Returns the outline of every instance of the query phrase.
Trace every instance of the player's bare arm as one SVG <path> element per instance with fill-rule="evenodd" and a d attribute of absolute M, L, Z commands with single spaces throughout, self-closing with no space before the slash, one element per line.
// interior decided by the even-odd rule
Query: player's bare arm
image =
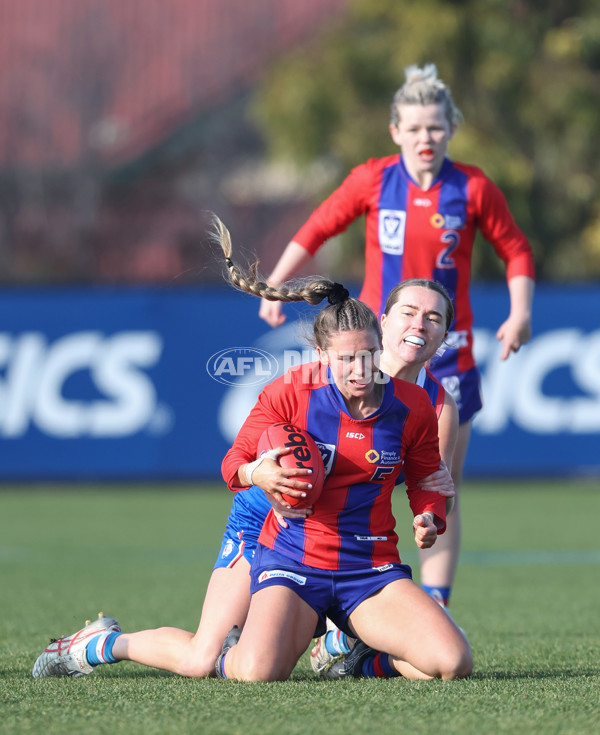
<path fill-rule="evenodd" d="M 291 241 L 282 254 L 273 271 L 267 281 L 269 285 L 276 286 L 293 277 L 305 263 L 307 263 L 312 257 L 308 251 L 298 243 Z M 263 298 L 260 305 L 259 312 L 259 317 L 263 319 L 272 327 L 277 327 L 284 323 L 286 318 L 282 311 L 282 304 L 278 301 L 269 301 Z"/>
<path fill-rule="evenodd" d="M 446 392 L 444 398 L 444 403 L 438 421 L 438 431 L 440 455 L 442 459 L 439 470 L 420 481 L 418 485 L 421 489 L 436 492 L 447 497 L 446 512 L 450 513 L 454 506 L 455 487 L 451 476 L 452 464 L 452 458 L 456 443 L 459 423 L 458 410 L 456 403 L 450 394 Z"/>
<path fill-rule="evenodd" d="M 535 284 L 532 278 L 522 275 L 511 278 L 508 284 L 511 304 L 510 314 L 508 318 L 499 328 L 496 337 L 503 345 L 501 359 L 506 360 L 512 352 L 517 352 L 519 348 L 531 339 L 531 318 L 532 304 Z"/>

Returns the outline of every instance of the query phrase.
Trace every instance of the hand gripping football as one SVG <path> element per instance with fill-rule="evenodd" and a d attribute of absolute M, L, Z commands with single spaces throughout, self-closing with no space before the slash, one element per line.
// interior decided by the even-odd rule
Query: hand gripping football
<path fill-rule="evenodd" d="M 301 508 L 314 505 L 321 493 L 325 479 L 325 469 L 319 448 L 312 437 L 307 431 L 289 423 L 280 423 L 268 427 L 263 433 L 258 443 L 257 456 L 266 451 L 284 446 L 294 448 L 290 454 L 280 456 L 277 460 L 280 466 L 286 468 L 301 468 L 312 469 L 312 474 L 297 478 L 310 483 L 313 489 L 305 490 L 307 494 L 305 498 L 296 498 L 282 493 L 283 497 L 290 506 Z"/>

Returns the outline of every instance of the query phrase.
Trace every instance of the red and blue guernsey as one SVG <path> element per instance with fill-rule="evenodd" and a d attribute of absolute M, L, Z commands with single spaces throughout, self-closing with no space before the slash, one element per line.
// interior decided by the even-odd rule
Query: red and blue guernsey
<path fill-rule="evenodd" d="M 360 298 L 380 316 L 390 290 L 401 281 L 410 278 L 427 278 L 443 284 L 453 298 L 456 315 L 448 343 L 458 349 L 447 350 L 436 362 L 436 368 L 454 366 L 455 372 L 461 373 L 473 367 L 472 342 L 472 314 L 469 297 L 469 288 L 473 242 L 478 227 L 506 265 L 508 280 L 517 275 L 534 276 L 533 256 L 527 240 L 515 223 L 501 190 L 476 167 L 445 160 L 435 181 L 428 190 L 420 189 L 408 173 L 401 156 L 394 155 L 379 159 L 373 159 L 355 168 L 336 191 L 318 207 L 293 239 L 312 254 L 329 238 L 343 231 L 359 216 L 366 215 L 365 276 Z"/>
<path fill-rule="evenodd" d="M 383 397 L 379 409 L 369 417 L 358 420 L 349 415 L 343 398 L 328 372 L 318 363 L 309 363 L 292 369 L 264 389 L 223 461 L 222 474 L 230 489 L 241 490 L 236 473 L 240 466 L 255 459 L 258 441 L 265 428 L 278 422 L 290 422 L 308 430 L 318 444 L 324 460 L 327 477 L 321 496 L 315 505 L 313 515 L 305 519 L 288 519 L 289 528 L 283 529 L 270 511 L 259 538 L 260 543 L 310 566 L 331 570 L 379 566 L 400 561 L 390 498 L 399 473 L 404 471 L 410 505 L 414 515 L 427 511 L 433 511 L 440 534 L 445 530 L 445 498 L 435 493 L 420 490 L 416 483 L 438 469 L 440 462 L 436 413 L 427 394 L 422 388 L 402 380 L 390 379 L 383 387 Z"/>

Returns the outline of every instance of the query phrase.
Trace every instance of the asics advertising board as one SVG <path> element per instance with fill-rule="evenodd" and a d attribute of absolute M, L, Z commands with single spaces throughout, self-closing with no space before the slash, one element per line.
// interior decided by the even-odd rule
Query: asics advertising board
<path fill-rule="evenodd" d="M 314 356 L 304 337 L 317 308 L 294 305 L 284 307 L 289 317 L 284 326 L 272 331 L 257 316 L 258 300 L 226 288 L 196 289 L 73 289 L 4 291 L 0 298 L 0 480 L 190 479 L 219 478 L 220 462 L 264 385 L 292 365 L 309 361 Z M 535 303 L 533 340 L 507 361 L 501 363 L 495 333 L 508 311 L 507 290 L 500 286 L 473 289 L 476 355 L 482 374 L 484 409 L 475 419 L 465 472 L 472 476 L 559 476 L 600 474 L 600 289 L 538 287 Z"/>

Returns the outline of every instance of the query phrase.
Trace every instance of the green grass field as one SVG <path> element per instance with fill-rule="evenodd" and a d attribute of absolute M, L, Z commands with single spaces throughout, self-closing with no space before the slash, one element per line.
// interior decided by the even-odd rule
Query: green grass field
<path fill-rule="evenodd" d="M 469 680 L 450 682 L 408 682 L 401 679 L 329 682 L 314 679 L 306 653 L 287 683 L 252 684 L 215 680 L 189 680 L 127 662 L 101 668 L 85 679 L 31 679 L 32 664 L 51 636 L 73 632 L 100 610 L 117 618 L 125 631 L 170 624 L 195 631 L 205 588 L 219 544 L 231 497 L 225 490 L 202 486 L 45 488 L 16 487 L 0 489 L 0 733 L 59 733 L 253 735 L 388 733 L 528 733 L 589 735 L 600 733 L 600 489 L 597 483 L 508 481 L 501 483 L 468 483 L 463 492 L 464 548 L 452 603 L 453 616 L 466 631 L 474 651 L 475 673 Z M 415 564 L 406 498 L 398 493 L 395 516 L 406 531 L 399 541 L 403 560 Z"/>

